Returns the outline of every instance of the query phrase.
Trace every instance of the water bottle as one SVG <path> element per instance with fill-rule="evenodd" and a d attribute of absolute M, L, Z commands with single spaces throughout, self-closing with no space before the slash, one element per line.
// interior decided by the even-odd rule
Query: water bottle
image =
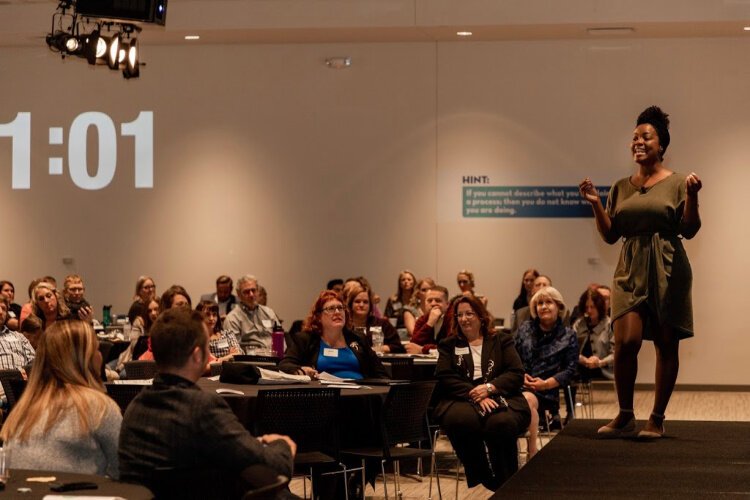
<path fill-rule="evenodd" d="M 272 350 L 274 355 L 278 358 L 283 358 L 285 350 L 285 346 L 284 331 L 282 327 L 277 323 L 274 328 L 272 335 Z"/>
<path fill-rule="evenodd" d="M 374 349 L 376 353 L 382 353 L 383 349 L 384 336 L 383 334 L 382 327 L 378 326 L 373 326 L 369 328 L 372 340 L 373 349 Z"/>
<path fill-rule="evenodd" d="M 103 317 L 102 324 L 103 324 L 105 328 L 111 325 L 112 323 L 111 311 L 112 305 L 104 305 L 103 308 Z"/>

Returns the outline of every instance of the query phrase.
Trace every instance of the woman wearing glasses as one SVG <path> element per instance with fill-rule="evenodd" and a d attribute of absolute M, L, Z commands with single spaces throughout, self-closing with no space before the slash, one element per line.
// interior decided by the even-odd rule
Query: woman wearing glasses
<path fill-rule="evenodd" d="M 320 293 L 303 325 L 303 331 L 298 336 L 295 342 L 290 344 L 279 366 L 280 370 L 289 373 L 304 374 L 316 379 L 318 373 L 325 372 L 339 377 L 356 379 L 369 378 L 388 378 L 386 370 L 365 339 L 355 334 L 346 328 L 346 308 L 335 291 L 327 290 Z"/>
<path fill-rule="evenodd" d="M 459 287 L 461 294 L 468 296 L 472 296 L 477 298 L 481 301 L 483 306 L 487 309 L 488 299 L 483 295 L 477 294 L 474 289 L 475 285 L 474 274 L 465 268 L 457 273 L 457 284 Z"/>
<path fill-rule="evenodd" d="M 434 412 L 447 433 L 453 447 L 465 468 L 468 486 L 473 487 L 481 483 L 493 492 L 518 469 L 516 439 L 529 424 L 531 417 L 529 406 L 521 392 L 524 378 L 523 364 L 515 349 L 512 337 L 505 333 L 495 334 L 492 329 L 492 319 L 481 301 L 473 296 L 463 296 L 456 299 L 451 306 L 451 322 L 449 336 L 440 343 L 436 375 L 439 381 L 441 399 Z"/>

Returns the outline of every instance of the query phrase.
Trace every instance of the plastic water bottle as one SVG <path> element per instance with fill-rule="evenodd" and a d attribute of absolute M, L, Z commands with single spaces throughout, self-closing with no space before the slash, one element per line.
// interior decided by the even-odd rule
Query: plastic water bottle
<path fill-rule="evenodd" d="M 112 305 L 104 305 L 103 308 L 103 317 L 102 324 L 103 324 L 105 328 L 111 325 L 112 324 L 111 311 Z"/>
<path fill-rule="evenodd" d="M 383 350 L 384 336 L 382 329 L 382 327 L 378 326 L 370 327 L 370 332 L 372 340 L 373 349 L 374 349 L 376 353 L 382 353 Z"/>
<path fill-rule="evenodd" d="M 277 324 L 274 328 L 272 335 L 272 349 L 273 353 L 276 357 L 281 358 L 284 356 L 285 348 L 284 330 L 281 326 Z"/>

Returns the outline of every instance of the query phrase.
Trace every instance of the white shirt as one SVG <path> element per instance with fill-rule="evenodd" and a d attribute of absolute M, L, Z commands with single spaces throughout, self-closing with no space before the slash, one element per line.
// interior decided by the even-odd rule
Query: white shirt
<path fill-rule="evenodd" d="M 480 344 L 475 346 L 471 345 L 469 346 L 471 351 L 472 359 L 474 367 L 473 380 L 481 378 L 482 374 L 481 362 L 482 348 L 482 344 Z"/>

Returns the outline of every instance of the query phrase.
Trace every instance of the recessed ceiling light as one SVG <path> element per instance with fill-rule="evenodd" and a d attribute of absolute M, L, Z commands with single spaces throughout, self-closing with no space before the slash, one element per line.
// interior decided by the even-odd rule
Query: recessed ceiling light
<path fill-rule="evenodd" d="M 750 26 L 746 26 L 742 29 L 745 31 L 750 31 Z"/>
<path fill-rule="evenodd" d="M 186 40 L 199 40 L 200 38 L 200 36 L 198 35 L 187 35 L 183 38 Z"/>
<path fill-rule="evenodd" d="M 459 31 L 455 34 L 458 36 L 466 37 L 471 36 L 474 34 L 470 31 Z"/>

